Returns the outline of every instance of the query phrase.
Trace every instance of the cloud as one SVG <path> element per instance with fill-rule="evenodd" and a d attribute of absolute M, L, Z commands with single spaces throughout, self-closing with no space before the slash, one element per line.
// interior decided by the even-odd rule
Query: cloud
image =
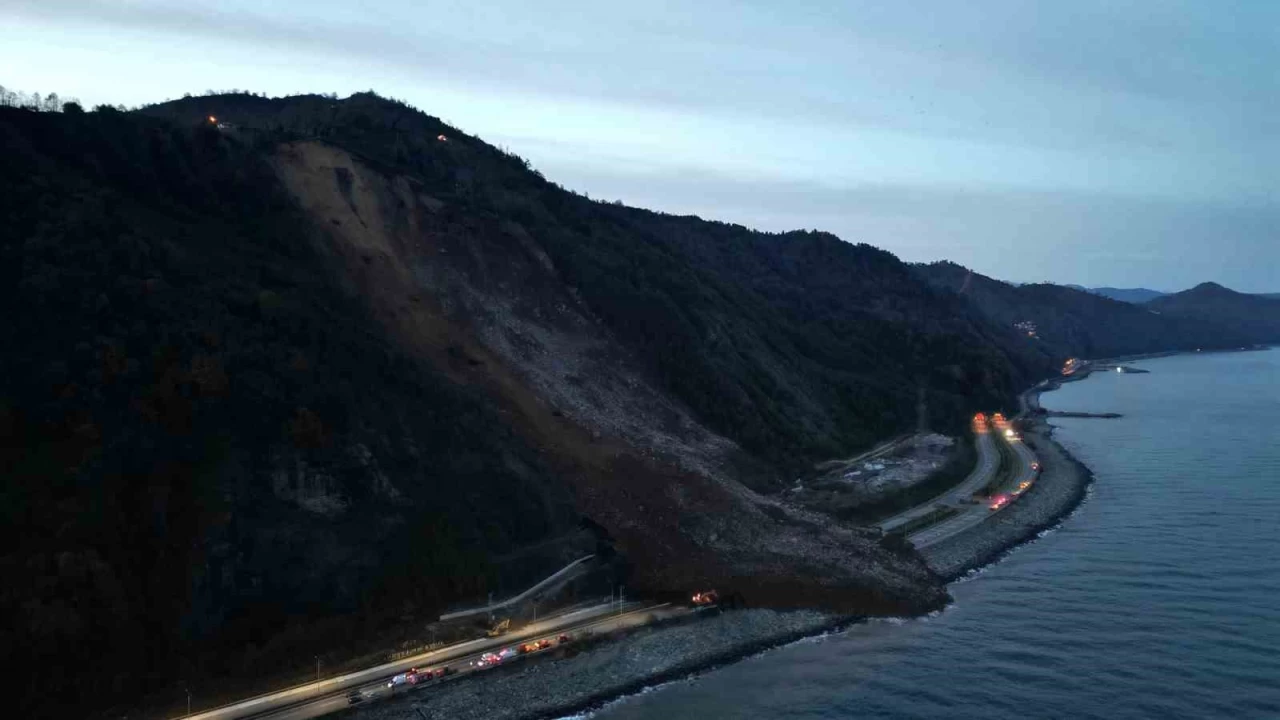
<path fill-rule="evenodd" d="M 823 0 L 785 5 L 765 1 L 631 4 L 566 2 L 420 3 L 392 0 L 371 6 L 333 0 L 269 3 L 233 0 L 205 4 L 91 0 L 0 1 L 0 19 L 16 30 L 0 57 L 12 71 L 5 81 L 29 89 L 72 89 L 88 100 L 87 85 L 147 100 L 213 87 L 243 86 L 280 92 L 380 89 L 526 156 L 552 179 L 593 195 L 779 229 L 811 226 L 887 247 L 911 259 L 947 257 L 1011 279 L 1039 279 L 1041 266 L 1088 284 L 1139 284 L 1121 272 L 1167 288 L 1185 273 L 1212 272 L 1224 284 L 1264 286 L 1280 254 L 1273 232 L 1280 200 L 1271 177 L 1280 162 L 1280 74 L 1274 73 L 1280 3 L 1174 1 L 1134 4 L 1097 0 L 1051 3 L 987 0 L 979 13 L 970 4 L 943 2 L 905 8 L 891 3 Z"/>
<path fill-rule="evenodd" d="M 1266 205 L 1199 203 L 1090 193 L 891 184 L 873 184 L 845 187 L 803 182 L 746 181 L 693 169 L 631 175 L 565 165 L 544 170 L 570 187 L 589 187 L 593 197 L 605 198 L 769 230 L 824 229 L 852 242 L 864 242 L 887 249 L 908 261 L 954 260 L 981 272 L 1012 281 L 1052 280 L 1098 286 L 1188 287 L 1210 279 L 1248 292 L 1280 292 L 1273 259 L 1279 242 L 1280 208 Z"/>
<path fill-rule="evenodd" d="M 1179 57 L 1158 32 L 1172 24 L 1171 15 L 1154 7 L 1128 12 L 1088 10 L 1090 3 L 1070 3 L 1056 11 L 1039 4 L 1031 15 L 1023 3 L 997 3 L 990 12 L 975 13 L 970 6 L 944 3 L 926 13 L 885 10 L 883 4 L 820 4 L 811 9 L 700 3 L 694 11 L 648 6 L 602 9 L 553 3 L 493 5 L 488 13 L 449 6 L 384 5 L 384 15 L 351 14 L 350 5 L 317 3 L 283 5 L 287 12 L 269 15 L 271 6 L 48 0 L 19 6 L 18 14 L 53 22 L 102 23 L 139 30 L 211 38 L 231 45 L 349 57 L 409 69 L 435 81 L 514 94 L 568 98 L 721 117 L 754 115 L 805 126 L 862 127 L 923 136 L 1057 149 L 1203 147 L 1206 133 L 1222 141 L 1238 136 L 1220 131 L 1222 108 L 1257 109 L 1250 83 L 1277 83 L 1273 72 L 1240 75 L 1237 55 L 1224 55 L 1213 73 L 1183 63 L 1150 59 Z M 1233 114 L 1224 124 L 1251 123 L 1272 113 Z"/>

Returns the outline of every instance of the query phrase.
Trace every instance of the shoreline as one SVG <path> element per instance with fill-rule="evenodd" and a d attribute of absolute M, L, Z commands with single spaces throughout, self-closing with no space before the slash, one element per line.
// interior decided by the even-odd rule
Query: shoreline
<path fill-rule="evenodd" d="M 586 646 L 572 656 L 517 664 L 480 678 L 439 687 L 415 699 L 412 695 L 370 706 L 351 708 L 339 714 L 351 720 L 399 720 L 403 718 L 514 720 L 548 720 L 579 717 L 661 685 L 682 681 L 782 646 L 846 629 L 866 619 L 812 610 L 747 609 L 723 612 L 711 618 L 645 627 Z M 1088 375 L 1034 385 L 1019 396 L 1024 409 L 1016 418 L 1023 426 L 1023 439 L 1036 453 L 1042 466 L 1041 477 L 1018 501 L 999 515 L 919 553 L 947 585 L 969 577 L 1061 524 L 1083 503 L 1094 480 L 1094 473 L 1051 437 L 1054 429 L 1045 416 L 1035 412 L 1041 393 L 1058 389 L 1064 381 L 1080 381 Z M 548 695 L 558 698 L 553 702 L 537 702 Z"/>
<path fill-rule="evenodd" d="M 408 718 L 431 720 L 549 720 L 580 716 L 603 708 L 611 703 L 658 686 L 682 681 L 785 645 L 839 631 L 866 620 L 859 617 L 807 610 L 783 611 L 759 609 L 720 612 L 714 616 L 638 628 L 619 635 L 607 635 L 581 646 L 566 657 L 546 657 L 485 671 L 482 677 L 471 677 L 434 688 L 419 695 L 410 694 L 368 706 L 355 706 L 337 714 L 345 720 L 401 720 Z"/>
<path fill-rule="evenodd" d="M 1083 502 L 1094 479 L 1093 472 L 1052 437 L 1053 428 L 1041 416 L 1024 420 L 1023 438 L 1026 444 L 1034 450 L 1042 466 L 1041 477 L 1018 501 L 1003 511 L 999 516 L 921 551 L 930 567 L 949 583 L 989 566 L 1023 545 L 1034 540 L 1044 532 L 1062 524 Z"/>

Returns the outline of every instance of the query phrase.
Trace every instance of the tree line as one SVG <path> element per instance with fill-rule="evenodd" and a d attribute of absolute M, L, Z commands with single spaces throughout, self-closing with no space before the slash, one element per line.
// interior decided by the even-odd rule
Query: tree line
<path fill-rule="evenodd" d="M 9 107 L 25 109 L 42 112 L 73 112 L 82 108 L 77 98 L 62 98 L 55 92 L 51 92 L 46 95 L 42 95 L 38 92 L 27 93 L 10 89 L 0 85 L 0 107 Z"/>

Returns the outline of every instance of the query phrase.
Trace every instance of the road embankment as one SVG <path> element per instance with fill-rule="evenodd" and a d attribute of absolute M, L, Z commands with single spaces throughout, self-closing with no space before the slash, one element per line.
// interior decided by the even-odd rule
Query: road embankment
<path fill-rule="evenodd" d="M 1034 538 L 1041 532 L 1058 524 L 1077 507 L 1084 497 L 1093 478 L 1093 473 L 1052 438 L 1052 427 L 1041 417 L 1032 415 L 1022 418 L 1023 440 L 1035 453 L 1041 465 L 1040 478 L 1016 502 L 988 520 L 955 536 L 924 549 L 921 553 L 934 571 L 949 581 L 994 561 L 1015 547 Z M 1039 407 L 1034 398 L 1028 398 L 1031 407 Z"/>
<path fill-rule="evenodd" d="M 585 646 L 577 655 L 558 659 L 551 657 L 516 663 L 415 694 L 352 709 L 340 716 L 345 720 L 404 720 L 408 718 L 463 720 L 526 720 L 561 717 L 598 707 L 613 699 L 695 674 L 767 649 L 852 624 L 857 619 L 814 611 L 781 611 L 750 609 L 725 612 L 689 621 L 629 631 L 624 642 L 601 642 Z"/>

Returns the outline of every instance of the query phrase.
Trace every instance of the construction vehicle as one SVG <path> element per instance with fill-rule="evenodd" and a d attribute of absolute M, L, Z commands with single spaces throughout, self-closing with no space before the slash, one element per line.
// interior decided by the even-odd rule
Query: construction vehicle
<path fill-rule="evenodd" d="M 511 618 L 505 618 L 495 623 L 487 632 L 487 637 L 494 638 L 509 632 L 511 623 Z"/>
<path fill-rule="evenodd" d="M 708 591 L 695 593 L 692 597 L 692 604 L 699 606 L 705 606 L 717 603 L 718 597 L 715 590 Z"/>

